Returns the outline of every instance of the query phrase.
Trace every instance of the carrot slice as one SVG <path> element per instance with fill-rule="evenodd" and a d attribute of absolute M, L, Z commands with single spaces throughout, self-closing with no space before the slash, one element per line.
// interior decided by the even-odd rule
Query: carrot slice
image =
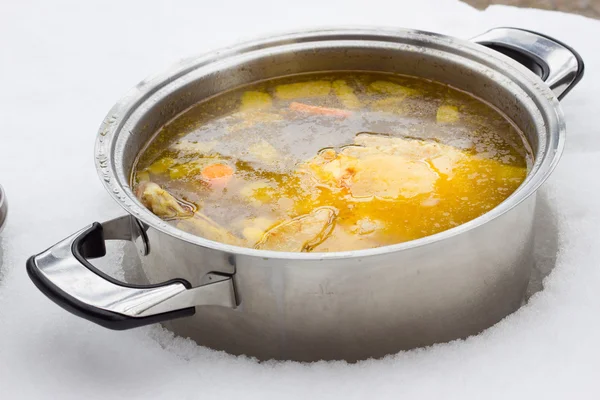
<path fill-rule="evenodd" d="M 226 164 L 218 163 L 209 165 L 203 168 L 201 172 L 201 177 L 205 180 L 212 184 L 216 184 L 219 186 L 223 186 L 227 184 L 232 177 L 234 173 L 234 169 L 230 166 Z"/>
<path fill-rule="evenodd" d="M 330 108 L 315 106 L 297 102 L 292 102 L 289 107 L 291 110 L 321 115 L 327 115 L 341 117 L 346 117 L 351 116 L 352 112 L 345 110 L 340 109 Z"/>

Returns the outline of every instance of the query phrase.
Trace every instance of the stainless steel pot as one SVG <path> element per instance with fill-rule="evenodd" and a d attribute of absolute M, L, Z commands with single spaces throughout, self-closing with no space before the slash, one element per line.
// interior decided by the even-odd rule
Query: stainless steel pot
<path fill-rule="evenodd" d="M 95 160 L 101 180 L 111 195 L 129 214 L 101 224 L 92 224 L 28 260 L 27 271 L 38 288 L 66 310 L 111 329 L 126 329 L 163 321 L 166 327 L 203 345 L 261 359 L 287 359 L 307 361 L 323 359 L 358 360 L 477 334 L 517 309 L 522 302 L 532 266 L 532 227 L 534 223 L 535 193 L 557 164 L 565 138 L 565 123 L 558 101 L 583 75 L 583 62 L 574 50 L 553 39 L 532 32 L 500 27 L 469 41 L 415 30 L 327 30 L 298 33 L 251 42 L 181 62 L 170 70 L 140 83 L 110 111 L 99 131 Z M 385 71 L 427 78 L 447 83 L 489 101 L 509 116 L 527 136 L 536 160 L 524 184 L 502 204 L 484 215 L 461 226 L 422 239 L 375 249 L 333 253 L 292 253 L 261 251 L 213 242 L 176 229 L 145 209 L 130 190 L 129 181 L 135 157 L 164 123 L 204 98 L 247 83 L 283 75 L 330 70 L 356 70 Z M 86 259 L 105 255 L 105 240 L 126 240 L 135 242 L 148 285 L 136 285 L 115 281 L 92 266 Z"/>

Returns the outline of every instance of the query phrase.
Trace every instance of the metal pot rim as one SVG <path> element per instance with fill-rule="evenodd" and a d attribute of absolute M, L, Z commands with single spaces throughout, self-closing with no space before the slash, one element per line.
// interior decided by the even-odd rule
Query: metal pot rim
<path fill-rule="evenodd" d="M 556 166 L 563 150 L 566 130 L 562 111 L 556 96 L 544 82 L 520 64 L 506 56 L 475 43 L 440 34 L 409 29 L 386 30 L 377 28 L 361 28 L 346 27 L 295 32 L 254 40 L 198 56 L 184 59 L 165 71 L 147 78 L 132 89 L 110 110 L 99 129 L 95 150 L 95 160 L 98 174 L 110 195 L 129 213 L 139 220 L 166 234 L 196 245 L 235 254 L 276 259 L 304 260 L 335 259 L 365 257 L 406 250 L 445 240 L 472 230 L 501 216 L 532 195 L 548 177 Z M 114 167 L 114 145 L 124 123 L 132 113 L 162 87 L 200 67 L 230 58 L 241 57 L 254 51 L 297 43 L 339 40 L 374 41 L 392 42 L 408 38 L 420 39 L 425 48 L 455 47 L 486 60 L 491 65 L 499 65 L 511 75 L 513 81 L 516 76 L 520 85 L 536 95 L 534 99 L 538 110 L 542 110 L 557 123 L 546 127 L 551 144 L 537 159 L 525 182 L 508 198 L 490 211 L 468 222 L 436 234 L 410 241 L 371 249 L 324 253 L 300 253 L 259 250 L 229 245 L 213 241 L 185 232 L 165 223 L 140 204 L 130 189 L 128 183 L 120 183 Z"/>

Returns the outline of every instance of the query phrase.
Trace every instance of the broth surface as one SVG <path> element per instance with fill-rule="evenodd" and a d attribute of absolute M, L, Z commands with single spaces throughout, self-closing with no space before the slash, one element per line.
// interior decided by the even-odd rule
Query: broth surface
<path fill-rule="evenodd" d="M 142 203 L 157 215 L 180 229 L 212 240 L 241 246 L 282 251 L 309 251 L 322 252 L 364 249 L 399 243 L 434 234 L 470 221 L 495 207 L 515 191 L 525 178 L 532 159 L 522 135 L 505 116 L 479 99 L 448 86 L 418 78 L 371 72 L 345 72 L 299 75 L 261 82 L 221 94 L 196 105 L 163 127 L 139 158 L 132 175 L 132 185 Z"/>

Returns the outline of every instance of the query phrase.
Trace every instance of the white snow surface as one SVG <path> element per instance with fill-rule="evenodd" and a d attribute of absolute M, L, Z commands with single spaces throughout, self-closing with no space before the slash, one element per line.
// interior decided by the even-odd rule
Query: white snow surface
<path fill-rule="evenodd" d="M 600 21 L 559 13 L 494 6 L 482 13 L 458 1 L 340 0 L 267 1 L 31 1 L 4 2 L 0 6 L 0 181 L 9 196 L 10 212 L 6 228 L 0 235 L 0 391 L 1 399 L 113 399 L 130 398 L 357 399 L 374 398 L 465 399 L 549 398 L 600 399 L 600 204 L 598 178 L 600 167 L 600 58 L 597 41 L 600 34 Z M 110 331 L 69 314 L 45 298 L 28 279 L 24 268 L 26 259 L 91 222 L 110 219 L 124 212 L 106 193 L 96 174 L 92 155 L 96 131 L 105 114 L 124 92 L 148 75 L 163 70 L 179 59 L 266 34 L 303 28 L 341 25 L 408 27 L 468 38 L 496 26 L 515 26 L 544 32 L 574 46 L 585 59 L 587 76 L 562 102 L 568 127 L 567 148 L 557 170 L 541 192 L 540 230 L 546 235 L 537 248 L 540 263 L 557 265 L 544 281 L 544 290 L 533 295 L 525 306 L 482 334 L 463 340 L 353 364 L 330 362 L 303 364 L 287 362 L 260 362 L 206 349 L 155 326 L 121 332 Z"/>

